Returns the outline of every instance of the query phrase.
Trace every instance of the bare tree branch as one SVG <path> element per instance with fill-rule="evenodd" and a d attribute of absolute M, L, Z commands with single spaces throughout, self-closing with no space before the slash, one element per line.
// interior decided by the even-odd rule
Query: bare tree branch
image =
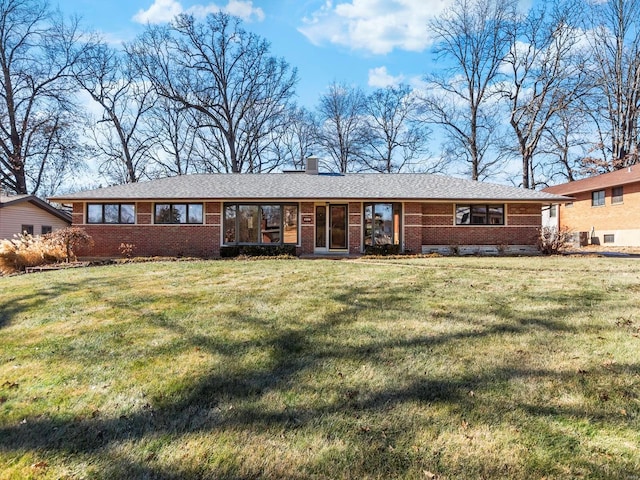
<path fill-rule="evenodd" d="M 76 153 L 81 150 L 76 136 L 66 133 L 77 128 L 79 116 L 73 101 L 75 88 L 71 70 L 92 40 L 82 39 L 77 20 L 67 23 L 50 10 L 46 2 L 39 0 L 3 0 L 0 4 L 0 184 L 17 193 L 36 193 L 47 183 L 48 187 L 54 187 L 77 166 L 79 159 Z"/>
<path fill-rule="evenodd" d="M 365 148 L 369 140 L 369 133 L 365 118 L 365 97 L 362 90 L 333 82 L 329 87 L 327 92 L 321 96 L 318 108 L 318 141 L 323 153 L 329 157 L 337 172 L 344 173 L 355 171 L 360 168 Z"/>
<path fill-rule="evenodd" d="M 498 159 L 489 160 L 486 155 L 498 130 L 496 110 L 497 84 L 501 77 L 500 67 L 509 47 L 508 32 L 512 25 L 515 3 L 511 0 L 455 0 L 451 7 L 429 24 L 436 40 L 434 51 L 438 58 L 445 59 L 444 63 L 452 66 L 446 69 L 445 75 L 428 75 L 426 79 L 428 84 L 423 100 L 423 108 L 426 120 L 433 124 L 443 127 L 447 134 L 450 144 L 449 150 L 454 151 L 469 164 L 471 178 L 477 180 L 487 176 L 491 167 Z"/>
<path fill-rule="evenodd" d="M 135 60 L 139 72 L 151 82 L 158 94 L 186 108 L 199 113 L 203 123 L 199 126 L 204 132 L 202 145 L 209 147 L 210 162 L 217 162 L 213 170 L 231 172 L 261 171 L 265 159 L 258 160 L 273 128 L 278 125 L 287 109 L 297 81 L 297 72 L 283 60 L 270 56 L 268 42 L 241 28 L 240 20 L 223 13 L 210 14 L 201 24 L 189 15 L 178 15 L 171 26 L 151 27 L 127 49 Z"/>

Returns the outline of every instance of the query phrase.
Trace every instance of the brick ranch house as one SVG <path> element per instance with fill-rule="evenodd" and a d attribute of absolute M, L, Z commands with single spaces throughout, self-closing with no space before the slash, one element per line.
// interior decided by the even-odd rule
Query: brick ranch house
<path fill-rule="evenodd" d="M 576 233 L 582 245 L 593 244 L 606 244 L 612 246 L 640 246 L 640 164 L 616 171 L 546 188 L 542 192 L 572 197 L 572 202 L 564 202 L 550 207 L 549 214 L 550 220 L 556 225 Z"/>
<path fill-rule="evenodd" d="M 463 248 L 482 251 L 497 250 L 497 246 L 524 252 L 535 249 L 543 206 L 566 199 L 558 195 L 437 175 L 421 174 L 324 174 L 310 169 L 306 171 L 265 174 L 194 174 L 97 189 L 51 198 L 56 202 L 72 205 L 72 225 L 82 227 L 93 237 L 94 247 L 83 255 L 100 257 L 119 256 L 121 243 L 134 245 L 133 254 L 137 256 L 181 256 L 218 257 L 225 246 L 248 245 L 294 245 L 297 255 L 360 255 L 371 245 L 395 245 L 398 251 L 416 253 Z"/>

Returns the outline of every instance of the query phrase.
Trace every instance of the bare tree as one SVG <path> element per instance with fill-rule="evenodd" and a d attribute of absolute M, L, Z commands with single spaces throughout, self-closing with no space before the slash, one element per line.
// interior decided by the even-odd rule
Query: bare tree
<path fill-rule="evenodd" d="M 89 50 L 75 69 L 76 79 L 81 86 L 102 109 L 102 115 L 91 130 L 98 156 L 102 161 L 99 169 L 117 183 L 135 183 L 145 175 L 145 170 L 152 155 L 152 149 L 156 142 L 156 136 L 145 124 L 145 116 L 153 107 L 155 98 L 148 86 L 139 80 L 131 69 L 125 54 L 104 44 L 98 44 Z"/>
<path fill-rule="evenodd" d="M 601 117 L 606 120 L 607 128 L 601 134 L 609 139 L 605 144 L 605 157 L 599 162 L 607 165 L 606 170 L 619 169 L 638 162 L 639 146 L 638 118 L 640 111 L 640 0 L 610 0 L 603 2 L 593 2 L 591 14 L 591 43 L 593 63 L 594 81 L 598 94 L 596 107 Z"/>
<path fill-rule="evenodd" d="M 318 108 L 318 125 L 317 140 L 323 152 L 328 156 L 338 172 L 345 173 L 359 169 L 366 146 L 369 142 L 369 132 L 365 117 L 365 96 L 361 89 L 333 82 L 329 87 L 327 92 L 321 96 Z"/>
<path fill-rule="evenodd" d="M 150 126 L 150 130 L 157 137 L 157 143 L 154 155 L 154 160 L 146 172 L 153 177 L 157 177 L 183 175 L 196 172 L 203 171 L 203 159 L 200 154 L 198 130 L 199 114 L 165 98 L 156 99 L 153 107 L 148 113 L 147 122 Z"/>
<path fill-rule="evenodd" d="M 497 83 L 500 78 L 502 61 L 509 48 L 509 30 L 512 26 L 515 5 L 513 0 L 454 0 L 453 4 L 441 15 L 430 23 L 430 28 L 436 40 L 434 51 L 437 58 L 450 67 L 445 70 L 444 74 L 427 76 L 427 91 L 422 99 L 426 121 L 444 128 L 449 140 L 449 150 L 461 155 L 469 165 L 471 178 L 477 180 L 488 175 L 490 167 L 498 161 L 486 159 L 486 155 L 498 130 L 498 124 L 496 112 Z"/>
<path fill-rule="evenodd" d="M 198 22 L 190 15 L 179 15 L 170 26 L 151 26 L 127 49 L 135 59 L 138 69 L 151 83 L 159 94 L 185 108 L 200 112 L 201 128 L 207 131 L 204 145 L 210 148 L 209 154 L 212 170 L 228 172 L 256 171 L 256 154 L 262 150 L 262 143 L 269 136 L 270 131 L 287 109 L 297 81 L 297 72 L 283 60 L 270 56 L 267 41 L 241 28 L 240 20 L 223 13 L 208 15 L 203 22 Z"/>
<path fill-rule="evenodd" d="M 533 188 L 537 187 L 535 158 L 540 149 L 540 142 L 553 120 L 567 110 L 571 104 L 585 95 L 589 91 L 584 58 L 578 43 L 583 40 L 573 22 L 579 17 L 579 4 L 560 1 L 552 5 L 543 4 L 517 20 L 509 31 L 510 49 L 504 60 L 509 76 L 503 84 L 502 94 L 509 106 L 509 122 L 517 142 L 517 150 L 522 163 L 522 188 Z M 559 118 L 559 126 L 566 126 L 566 118 Z"/>
<path fill-rule="evenodd" d="M 567 109 L 561 110 L 550 121 L 541 139 L 539 146 L 539 152 L 548 160 L 538 166 L 544 170 L 541 184 L 546 185 L 556 180 L 563 182 L 573 181 L 579 178 L 583 172 L 583 159 L 589 155 L 589 150 L 593 145 L 591 139 L 593 133 L 592 124 L 581 103 L 574 103 Z"/>
<path fill-rule="evenodd" d="M 0 0 L 0 184 L 17 193 L 37 193 L 46 184 L 48 189 L 56 188 L 69 171 L 77 166 L 79 147 L 78 136 L 71 133 L 78 127 L 78 117 L 73 99 L 74 86 L 71 69 L 82 53 L 81 35 L 77 21 L 67 23 L 51 11 L 46 2 L 39 0 Z"/>
<path fill-rule="evenodd" d="M 275 158 L 278 158 L 278 164 L 284 166 L 292 167 L 300 170 L 305 168 L 305 160 L 319 150 L 317 143 L 317 133 L 318 127 L 314 114 L 303 107 L 292 106 L 287 115 L 284 127 L 281 131 L 274 132 L 270 146 L 270 155 Z"/>
<path fill-rule="evenodd" d="M 365 107 L 367 115 L 367 127 L 369 131 L 367 150 L 364 157 L 365 164 L 372 170 L 384 173 L 398 172 L 415 166 L 415 162 L 421 161 L 428 151 L 427 145 L 429 141 L 430 131 L 424 122 L 416 121 L 418 102 L 410 87 L 406 85 L 378 89 L 368 96 Z"/>

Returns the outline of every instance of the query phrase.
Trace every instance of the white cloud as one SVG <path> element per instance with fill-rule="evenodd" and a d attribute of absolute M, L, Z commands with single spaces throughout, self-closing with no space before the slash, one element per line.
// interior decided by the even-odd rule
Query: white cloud
<path fill-rule="evenodd" d="M 429 20 L 444 10 L 451 2 L 440 0 L 353 0 L 335 5 L 328 0 L 324 5 L 310 16 L 303 19 L 303 24 L 299 29 L 312 43 L 319 45 L 327 42 L 345 46 L 355 50 L 362 50 L 377 54 L 386 54 L 395 49 L 410 51 L 423 51 L 431 42 L 427 26 Z"/>
<path fill-rule="evenodd" d="M 369 72 L 368 85 L 372 87 L 379 88 L 384 88 L 390 86 L 397 86 L 404 81 L 404 76 L 401 75 L 397 76 L 393 76 L 389 74 L 386 67 L 383 66 L 368 70 Z"/>
<path fill-rule="evenodd" d="M 170 21 L 177 15 L 183 12 L 182 4 L 174 0 L 154 0 L 154 3 L 146 10 L 139 10 L 137 14 L 133 16 L 133 21 L 144 24 L 148 23 L 153 24 L 165 23 Z"/>
<path fill-rule="evenodd" d="M 82 107 L 94 120 L 102 118 L 104 112 L 104 108 L 97 103 L 91 96 L 89 93 L 84 90 L 80 90 L 77 94 L 77 98 L 76 99 Z"/>
<path fill-rule="evenodd" d="M 190 14 L 197 18 L 202 18 L 209 14 L 221 11 L 240 18 L 246 21 L 262 21 L 265 17 L 264 11 L 258 7 L 254 7 L 252 0 L 229 0 L 226 6 L 221 7 L 214 3 L 210 3 L 205 5 L 198 4 L 185 9 L 179 1 L 173 0 L 154 0 L 154 3 L 146 10 L 140 10 L 131 18 L 136 22 L 146 24 L 146 23 L 157 24 L 170 22 L 177 15 L 183 13 Z"/>
<path fill-rule="evenodd" d="M 263 21 L 265 17 L 264 11 L 258 7 L 253 7 L 252 1 L 230 0 L 224 10 L 229 14 L 243 19 L 248 21 L 252 20 Z"/>

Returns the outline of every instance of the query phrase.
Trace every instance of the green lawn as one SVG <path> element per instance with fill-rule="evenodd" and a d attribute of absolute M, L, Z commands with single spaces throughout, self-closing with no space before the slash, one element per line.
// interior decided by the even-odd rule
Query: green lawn
<path fill-rule="evenodd" d="M 0 278 L 0 478 L 31 478 L 394 479 L 494 479 L 640 478 L 640 260 L 557 256 L 553 258 L 454 258 L 218 261 L 130 264 Z"/>

